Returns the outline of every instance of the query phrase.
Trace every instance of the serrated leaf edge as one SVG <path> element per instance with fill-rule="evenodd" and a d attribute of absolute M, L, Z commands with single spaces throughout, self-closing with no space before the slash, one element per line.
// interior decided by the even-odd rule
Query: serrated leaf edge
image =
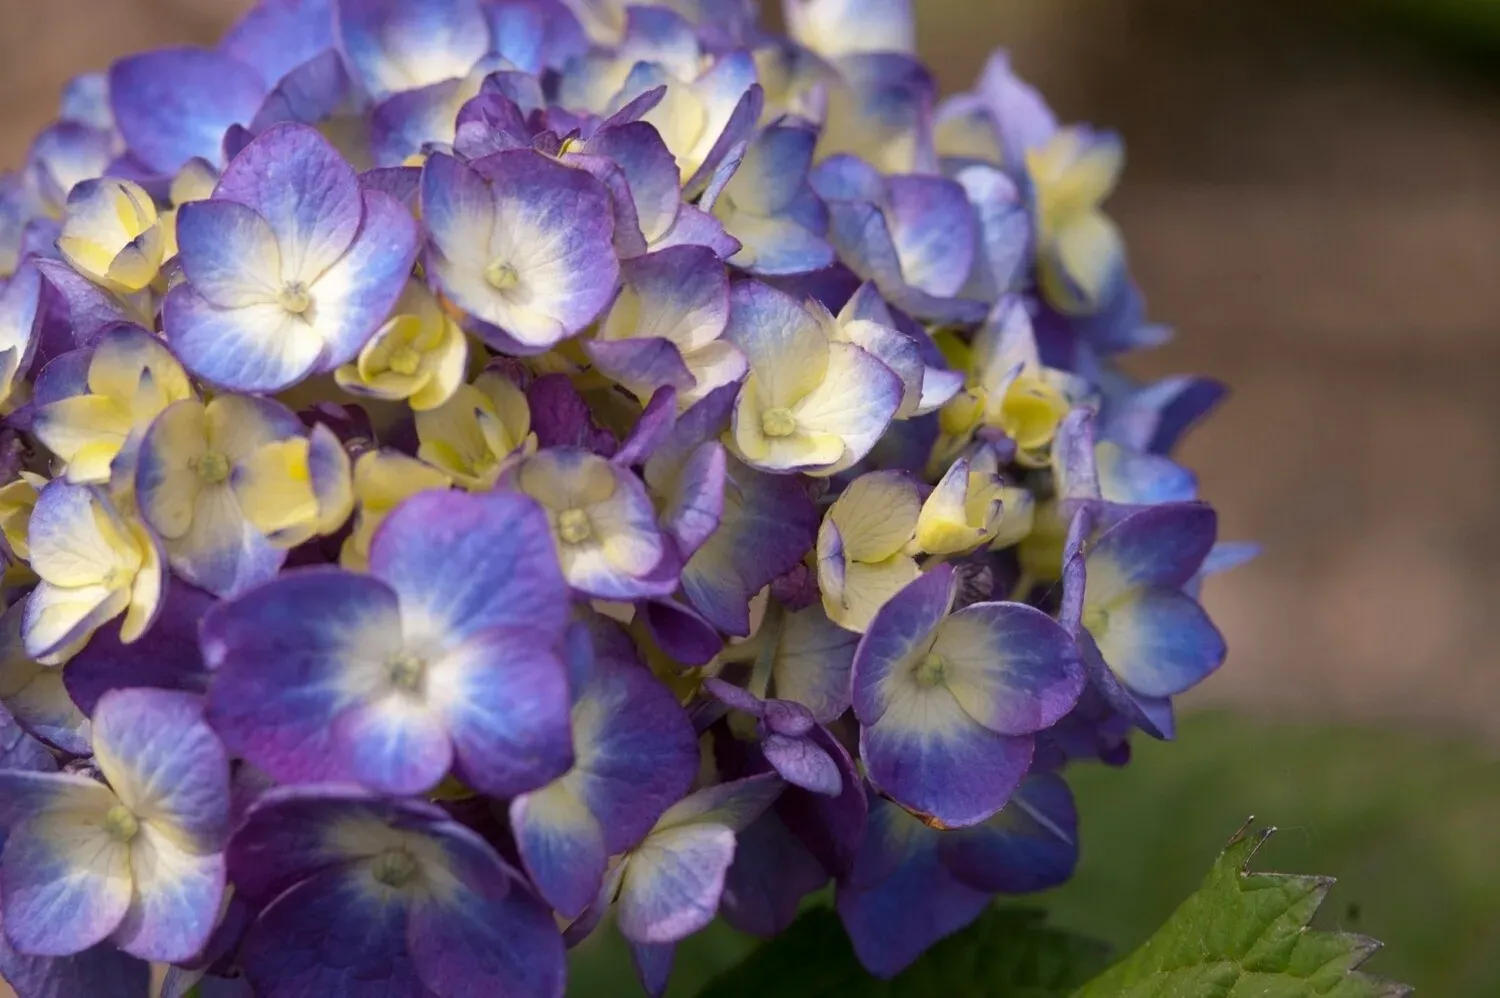
<path fill-rule="evenodd" d="M 1331 876 L 1287 874 L 1270 871 L 1251 872 L 1250 867 L 1256 855 L 1279 829 L 1271 824 L 1256 832 L 1251 831 L 1255 823 L 1255 816 L 1251 815 L 1226 843 L 1225 851 L 1231 850 L 1253 834 L 1255 841 L 1251 844 L 1239 871 L 1240 877 L 1245 880 L 1257 879 L 1280 882 L 1299 881 L 1316 883 L 1319 895 L 1314 906 L 1313 914 L 1319 911 L 1328 893 L 1337 882 L 1337 878 Z M 1355 956 L 1349 967 L 1348 976 L 1362 983 L 1383 989 L 1379 993 L 1380 998 L 1405 998 L 1415 990 L 1410 986 L 1357 970 L 1385 946 L 1375 938 L 1356 933 L 1313 929 L 1311 925 L 1303 925 L 1301 933 L 1318 932 L 1337 937 L 1348 943 Z"/>

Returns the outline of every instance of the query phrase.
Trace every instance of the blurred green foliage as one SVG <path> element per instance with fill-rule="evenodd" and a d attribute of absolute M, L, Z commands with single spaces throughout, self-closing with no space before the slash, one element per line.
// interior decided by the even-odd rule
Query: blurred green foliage
<path fill-rule="evenodd" d="M 1500 0 L 1340 0 L 1359 17 L 1368 17 L 1412 39 L 1435 46 L 1441 51 L 1469 62 L 1477 69 L 1494 76 L 1500 68 L 1495 59 L 1500 58 Z"/>
<path fill-rule="evenodd" d="M 1121 953 L 1137 947 L 1196 889 L 1231 833 L 1252 813 L 1282 829 L 1256 858 L 1255 869 L 1332 875 L 1340 881 L 1313 924 L 1372 936 L 1388 946 L 1368 966 L 1369 971 L 1414 985 L 1418 994 L 1449 998 L 1493 998 L 1500 993 L 1500 761 L 1494 753 L 1467 743 L 1396 731 L 1267 723 L 1216 713 L 1186 717 L 1177 742 L 1167 745 L 1140 738 L 1133 763 L 1121 771 L 1092 766 L 1070 771 L 1082 814 L 1082 863 L 1070 885 L 1026 901 L 1047 908 L 1052 925 L 1107 940 Z M 574 953 L 570 998 L 611 998 L 640 995 L 624 948 L 613 931 L 605 929 Z M 742 959 L 756 943 L 718 923 L 680 947 L 670 998 L 690 998 L 720 970 Z"/>

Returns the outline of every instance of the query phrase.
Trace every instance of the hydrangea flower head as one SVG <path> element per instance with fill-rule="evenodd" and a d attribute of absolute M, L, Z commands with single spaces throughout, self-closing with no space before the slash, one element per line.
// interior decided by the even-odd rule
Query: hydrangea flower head
<path fill-rule="evenodd" d="M 786 0 L 787 38 L 760 29 L 753 0 L 257 0 L 216 48 L 177 47 L 129 56 L 69 84 L 56 117 L 0 186 L 0 972 L 22 998 L 139 998 L 158 963 L 164 992 L 291 998 L 562 998 L 568 947 L 596 932 L 620 932 L 647 994 L 666 993 L 678 944 L 716 919 L 763 937 L 786 929 L 807 897 L 828 885 L 859 960 L 889 978 L 1002 895 L 1051 888 L 1076 866 L 1079 818 L 1065 779 L 1077 759 L 1126 760 L 1133 731 L 1173 737 L 1172 700 L 1222 664 L 1225 646 L 1198 600 L 1206 578 L 1250 557 L 1251 546 L 1217 541 L 1217 518 L 1172 448 L 1225 394 L 1220 383 L 1185 375 L 1139 384 L 1117 368 L 1117 355 L 1162 342 L 1102 204 L 1122 168 L 1118 138 L 1057 117 L 999 53 L 970 91 L 939 100 L 907 0 Z"/>

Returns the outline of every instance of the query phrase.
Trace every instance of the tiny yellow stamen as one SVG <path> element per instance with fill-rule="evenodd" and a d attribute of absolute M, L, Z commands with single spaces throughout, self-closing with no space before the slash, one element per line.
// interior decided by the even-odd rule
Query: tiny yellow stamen
<path fill-rule="evenodd" d="M 279 304 L 289 313 L 300 315 L 308 311 L 312 304 L 312 298 L 304 284 L 300 281 L 289 282 L 282 288 L 278 297 Z"/>
<path fill-rule="evenodd" d="M 139 830 L 138 821 L 132 812 L 123 805 L 115 805 L 106 812 L 103 824 L 104 829 L 111 837 L 120 842 L 129 842 L 135 837 Z"/>
<path fill-rule="evenodd" d="M 381 883 L 394 888 L 403 887 L 413 879 L 417 873 L 417 865 L 410 853 L 403 849 L 396 848 L 384 851 L 373 858 L 370 870 L 375 879 Z"/>
<path fill-rule="evenodd" d="M 422 659 L 410 653 L 403 653 L 392 661 L 389 668 L 389 677 L 393 686 L 406 692 L 415 692 L 419 690 L 425 675 L 425 664 Z"/>
<path fill-rule="evenodd" d="M 410 376 L 416 373 L 420 369 L 421 356 L 417 350 L 409 346 L 404 346 L 394 351 L 391 355 L 389 363 L 389 369 L 399 375 Z"/>
<path fill-rule="evenodd" d="M 788 436 L 796 431 L 796 419 L 788 408 L 782 407 L 776 407 L 763 411 L 761 418 L 762 431 L 766 437 L 779 438 Z"/>
<path fill-rule="evenodd" d="M 229 460 L 224 454 L 216 452 L 210 452 L 188 463 L 196 471 L 201 481 L 206 484 L 217 484 L 226 480 L 229 474 L 230 468 Z"/>
<path fill-rule="evenodd" d="M 558 529 L 559 535 L 564 542 L 570 544 L 579 544 L 589 539 L 592 535 L 592 528 L 587 513 L 580 509 L 569 509 L 562 512 L 558 518 Z"/>
<path fill-rule="evenodd" d="M 507 263 L 497 260 L 485 267 L 484 276 L 487 282 L 495 289 L 501 291 L 510 290 L 517 285 L 519 278 L 517 272 L 514 267 Z"/>
<path fill-rule="evenodd" d="M 944 681 L 946 677 L 946 663 L 942 657 L 933 653 L 928 653 L 915 668 L 915 676 L 919 684 L 926 686 L 935 686 Z"/>

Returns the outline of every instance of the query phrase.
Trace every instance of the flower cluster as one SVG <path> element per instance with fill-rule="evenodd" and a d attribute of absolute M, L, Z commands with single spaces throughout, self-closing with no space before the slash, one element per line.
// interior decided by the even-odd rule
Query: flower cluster
<path fill-rule="evenodd" d="M 674 0 L 669 8 L 602 0 L 262 0 L 216 48 L 149 51 L 77 80 L 20 171 L 0 176 L 0 509 L 7 609 L 0 621 L 0 974 L 24 998 L 141 998 L 151 963 L 167 964 L 166 995 L 206 982 L 236 996 L 560 996 L 567 947 L 608 923 L 626 937 L 647 990 L 664 991 L 676 944 L 718 916 L 761 936 L 783 930 L 806 895 L 830 883 L 855 950 L 873 973 L 891 976 L 1002 893 L 1038 890 L 1066 880 L 1077 861 L 1077 813 L 1061 772 L 1073 760 L 1125 761 L 1130 729 L 1172 738 L 1172 700 L 1221 664 L 1225 647 L 1195 598 L 1201 579 L 1249 553 L 1216 541 L 1216 517 L 1169 449 L 1223 392 L 1202 378 L 1133 383 L 1110 358 L 1161 341 L 1127 272 L 1118 231 L 1100 209 L 1122 165 L 1114 136 L 1060 122 L 997 54 L 972 92 L 938 101 L 903 0 L 786 0 L 787 38 L 762 32 L 747 0 Z"/>

